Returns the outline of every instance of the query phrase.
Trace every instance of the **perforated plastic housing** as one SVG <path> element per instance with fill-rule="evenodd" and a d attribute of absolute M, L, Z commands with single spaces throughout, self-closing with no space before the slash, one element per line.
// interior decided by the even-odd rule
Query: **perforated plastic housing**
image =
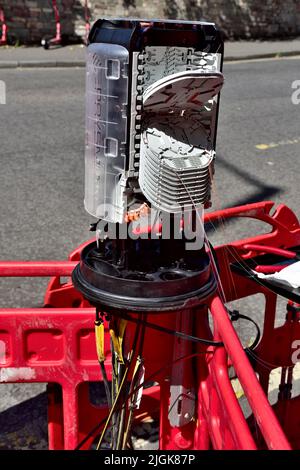
<path fill-rule="evenodd" d="M 102 218 L 110 222 L 122 222 L 124 207 L 125 170 L 126 160 L 125 152 L 127 125 L 128 81 L 128 51 L 123 46 L 112 44 L 101 44 L 95 43 L 88 46 L 87 55 L 86 96 L 86 137 L 85 160 L 85 208 L 92 215 L 98 218 Z"/>
<path fill-rule="evenodd" d="M 221 73 L 222 66 L 223 46 L 220 34 L 212 23 L 157 20 L 121 19 L 98 19 L 90 32 L 87 59 L 87 96 L 85 207 L 90 214 L 111 223 L 122 223 L 127 220 L 127 214 L 136 203 L 145 203 L 158 210 L 174 213 L 187 209 L 199 208 L 210 201 L 210 188 L 215 153 L 218 109 L 219 103 L 218 96 L 223 80 Z"/>
<path fill-rule="evenodd" d="M 143 94 L 144 113 L 142 126 L 143 130 L 141 142 L 139 184 L 148 201 L 158 210 L 174 213 L 179 212 L 183 209 L 191 210 L 195 207 L 200 207 L 210 199 L 210 192 L 212 172 L 212 164 L 215 154 L 213 147 L 211 120 L 217 97 L 223 84 L 223 76 L 220 72 L 210 73 L 194 70 L 172 74 L 154 82 Z"/>

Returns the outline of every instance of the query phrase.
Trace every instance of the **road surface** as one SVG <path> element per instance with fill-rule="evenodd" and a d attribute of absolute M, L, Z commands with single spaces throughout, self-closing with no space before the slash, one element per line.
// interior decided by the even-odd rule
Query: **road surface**
<path fill-rule="evenodd" d="M 89 237 L 88 227 L 91 219 L 85 212 L 83 206 L 84 163 L 84 94 L 85 78 L 83 69 L 49 69 L 0 70 L 0 80 L 6 81 L 7 105 L 0 105 L 1 170 L 0 176 L 1 211 L 0 226 L 1 259 L 64 259 L 72 249 Z M 300 216 L 299 198 L 300 178 L 299 166 L 300 136 L 299 117 L 300 107 L 291 103 L 292 82 L 300 79 L 299 58 L 239 63 L 226 63 L 224 72 L 226 81 L 221 100 L 213 205 L 214 209 L 258 201 L 271 199 L 278 203 L 285 202 Z M 46 422 L 46 404 L 43 385 L 19 385 L 0 385 L 0 448 L 45 448 L 47 435 Z M 17 280 L 1 280 L 0 287 L 1 306 L 41 306 L 46 281 L 25 281 Z M 238 225 L 233 223 L 215 234 L 211 229 L 209 235 L 215 243 L 257 232 L 259 226 L 241 221 Z M 251 314 L 259 321 L 261 300 L 244 302 L 240 312 Z M 254 333 L 246 324 L 237 329 L 246 342 Z M 279 317 L 284 318 L 284 304 Z"/>

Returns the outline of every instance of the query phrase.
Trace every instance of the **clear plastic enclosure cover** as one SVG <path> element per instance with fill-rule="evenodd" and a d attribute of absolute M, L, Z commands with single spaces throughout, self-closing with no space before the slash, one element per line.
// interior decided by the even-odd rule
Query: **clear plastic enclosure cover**
<path fill-rule="evenodd" d="M 125 151 L 127 136 L 128 72 L 128 50 L 121 46 L 112 44 L 101 44 L 95 43 L 88 46 L 87 53 L 86 98 L 86 136 L 85 159 L 85 208 L 93 216 L 112 222 L 122 222 L 125 203 L 123 193 L 126 185 L 125 174 L 125 166 L 126 158 Z"/>

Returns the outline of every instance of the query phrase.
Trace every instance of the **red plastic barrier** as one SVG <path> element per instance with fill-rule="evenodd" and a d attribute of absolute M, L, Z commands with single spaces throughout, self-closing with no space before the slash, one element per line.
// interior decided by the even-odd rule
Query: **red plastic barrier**
<path fill-rule="evenodd" d="M 300 337 L 299 318 L 289 312 L 285 325 L 275 328 L 276 294 L 254 281 L 230 272 L 230 265 L 239 256 L 249 258 L 245 245 L 262 245 L 288 249 L 300 244 L 300 228 L 296 217 L 288 208 L 282 205 L 271 215 L 273 203 L 265 202 L 208 214 L 205 221 L 214 221 L 232 217 L 252 217 L 266 222 L 272 227 L 269 233 L 224 245 L 216 249 L 225 296 L 228 301 L 260 293 L 266 298 L 262 339 L 254 351 L 258 360 L 251 365 L 220 299 L 216 294 L 207 300 L 207 306 L 192 312 L 196 321 L 196 334 L 200 337 L 208 337 L 224 343 L 224 347 L 218 348 L 199 346 L 190 349 L 192 359 L 186 360 L 181 364 L 197 393 L 197 419 L 182 427 L 171 427 L 168 415 L 170 387 L 168 380 L 174 345 L 174 338 L 147 328 L 144 354 L 146 370 L 146 378 L 159 369 L 156 380 L 159 385 L 144 390 L 142 409 L 137 412 L 139 420 L 147 415 L 160 416 L 160 449 L 254 449 L 258 448 L 285 449 L 300 447 L 299 418 L 300 402 L 298 397 L 292 398 L 290 393 L 291 375 L 294 365 L 291 360 L 292 342 Z M 49 382 L 49 448 L 54 449 L 73 449 L 107 413 L 105 406 L 96 407 L 90 403 L 88 388 L 89 382 L 100 381 L 100 372 L 96 357 L 94 338 L 94 310 L 73 287 L 71 282 L 62 283 L 60 277 L 69 276 L 80 256 L 84 243 L 70 255 L 68 262 L 0 262 L 0 276 L 52 276 L 45 297 L 46 308 L 34 309 L 0 309 L 2 350 L 0 376 L 2 382 Z M 252 415 L 246 419 L 232 386 L 229 374 L 229 366 L 233 367 L 251 407 Z M 270 371 L 277 367 L 282 367 L 282 380 L 276 405 L 271 407 L 267 398 Z M 176 328 L 176 315 L 149 315 L 148 320 L 170 328 Z M 107 368 L 110 375 L 109 338 L 106 334 Z M 214 329 L 212 334 L 208 321 L 208 312 L 211 313 Z M 96 434 L 89 437 L 83 448 L 89 448 Z"/>

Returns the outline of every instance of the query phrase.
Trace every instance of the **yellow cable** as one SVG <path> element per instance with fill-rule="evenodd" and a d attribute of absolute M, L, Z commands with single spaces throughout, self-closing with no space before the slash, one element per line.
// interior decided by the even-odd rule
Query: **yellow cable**
<path fill-rule="evenodd" d="M 127 322 L 127 320 L 120 319 L 119 324 L 117 329 L 116 325 L 111 322 L 109 331 L 113 344 L 115 353 L 116 353 L 119 363 L 124 364 L 123 350 L 123 340 L 126 328 Z"/>
<path fill-rule="evenodd" d="M 113 414 L 115 410 L 119 397 L 128 374 L 130 364 L 129 364 L 126 369 L 123 377 L 117 394 L 113 404 L 112 406 L 106 422 L 97 445 L 96 450 L 99 450 L 100 447 L 110 421 Z"/>
<path fill-rule="evenodd" d="M 131 426 L 133 415 L 133 408 L 131 405 L 130 409 L 126 428 L 123 436 L 122 449 L 122 450 L 126 450 L 127 442 L 128 442 L 129 432 Z M 140 356 L 138 356 L 136 361 L 135 366 L 132 377 L 131 385 L 129 393 L 129 397 L 132 392 L 132 388 L 134 385 L 135 381 L 135 377 L 140 368 L 141 364 L 142 364 L 142 360 Z M 136 394 L 137 393 L 134 393 L 131 398 L 131 403 L 135 400 Z"/>
<path fill-rule="evenodd" d="M 121 364 L 124 364 L 124 361 L 122 352 L 120 348 L 120 345 L 118 336 L 116 334 L 115 330 L 112 328 L 111 327 L 109 331 L 112 341 L 115 354 L 116 353 L 118 360 Z"/>
<path fill-rule="evenodd" d="M 119 331 L 118 338 L 120 347 L 121 355 L 122 360 L 124 361 L 123 356 L 123 341 L 126 328 L 127 324 L 127 320 L 121 319 L 119 323 Z"/>
<path fill-rule="evenodd" d="M 104 323 L 96 319 L 95 324 L 95 330 L 96 348 L 98 359 L 100 363 L 105 361 L 104 339 L 105 335 L 104 334 Z"/>

